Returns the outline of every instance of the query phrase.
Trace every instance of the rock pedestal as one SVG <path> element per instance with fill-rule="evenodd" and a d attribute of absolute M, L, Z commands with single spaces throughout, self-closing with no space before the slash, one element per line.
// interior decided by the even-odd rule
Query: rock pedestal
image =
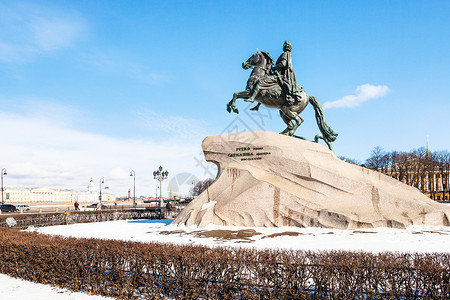
<path fill-rule="evenodd" d="M 203 141 L 202 146 L 206 160 L 215 163 L 218 167 L 218 176 L 214 183 L 185 208 L 171 224 L 203 227 L 209 224 L 232 226 L 265 227 L 293 226 L 300 227 L 323 227 L 345 229 L 384 227 L 404 228 L 409 225 L 428 225 L 449 226 L 450 208 L 429 199 L 416 189 L 378 172 L 342 161 L 325 147 L 319 144 L 270 132 L 250 132 L 232 135 L 210 136 Z"/>

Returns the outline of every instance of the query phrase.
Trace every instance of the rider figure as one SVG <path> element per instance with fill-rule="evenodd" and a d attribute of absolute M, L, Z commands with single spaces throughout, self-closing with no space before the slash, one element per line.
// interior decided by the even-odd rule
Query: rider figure
<path fill-rule="evenodd" d="M 289 41 L 285 41 L 283 47 L 283 52 L 277 60 L 274 67 L 273 66 L 271 70 L 278 76 L 280 83 L 285 91 L 286 96 L 286 100 L 290 106 L 295 102 L 295 96 L 299 96 L 300 92 L 297 85 L 295 74 L 293 68 L 291 55 L 292 45 Z"/>
<path fill-rule="evenodd" d="M 269 76 L 275 76 L 285 93 L 286 97 L 286 101 L 289 106 L 295 103 L 296 97 L 300 99 L 301 88 L 297 86 L 295 75 L 292 64 L 292 60 L 291 55 L 292 45 L 289 41 L 285 41 L 283 47 L 283 52 L 277 60 L 275 64 L 271 69 L 274 75 Z M 250 98 L 245 101 L 253 102 L 256 95 L 259 91 L 259 81 L 255 86 L 252 94 Z"/>

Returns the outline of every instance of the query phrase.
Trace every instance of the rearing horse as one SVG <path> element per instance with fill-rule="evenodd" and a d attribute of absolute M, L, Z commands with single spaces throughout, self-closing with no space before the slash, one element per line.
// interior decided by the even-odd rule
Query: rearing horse
<path fill-rule="evenodd" d="M 330 150 L 333 150 L 331 142 L 335 141 L 337 135 L 326 123 L 321 105 L 315 97 L 309 96 L 301 87 L 300 97 L 295 97 L 296 101 L 292 104 L 286 103 L 286 96 L 280 82 L 274 83 L 276 80 L 264 80 L 274 75 L 270 75 L 270 70 L 274 61 L 268 52 L 258 51 L 254 54 L 246 61 L 241 64 L 244 69 L 254 68 L 247 82 L 246 90 L 239 92 L 233 94 L 233 98 L 227 105 L 227 112 L 232 112 L 239 113 L 235 102 L 239 98 L 249 102 L 258 101 L 258 106 L 251 109 L 254 110 L 258 108 L 260 104 L 270 108 L 276 108 L 280 109 L 280 116 L 287 125 L 287 128 L 280 133 L 283 134 L 293 136 L 298 127 L 302 124 L 303 120 L 299 115 L 306 107 L 310 102 L 315 110 L 316 121 L 322 134 L 315 135 L 315 143 L 320 138 L 324 140 Z M 254 100 L 247 101 L 253 95 Z M 259 87 L 254 89 L 257 82 Z"/>

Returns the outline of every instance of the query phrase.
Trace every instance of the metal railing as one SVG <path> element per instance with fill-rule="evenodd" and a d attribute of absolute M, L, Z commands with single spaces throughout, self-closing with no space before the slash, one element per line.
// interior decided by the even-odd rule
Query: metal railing
<path fill-rule="evenodd" d="M 41 213 L 5 214 L 0 215 L 0 227 L 9 227 L 6 221 L 6 219 L 11 217 L 14 218 L 17 224 L 14 228 L 19 229 L 25 229 L 31 226 L 39 227 L 46 226 L 64 225 L 80 223 L 102 222 L 109 221 L 132 219 L 161 219 L 165 218 L 170 214 L 165 212 L 163 208 L 147 208 L 141 209 L 121 209 L 109 210 L 87 211 L 77 211 L 73 210 L 69 211 L 61 212 Z"/>

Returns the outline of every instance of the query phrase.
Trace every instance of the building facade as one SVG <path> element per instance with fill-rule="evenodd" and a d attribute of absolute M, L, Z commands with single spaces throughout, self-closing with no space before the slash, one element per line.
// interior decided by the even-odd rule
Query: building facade
<path fill-rule="evenodd" d="M 450 201 L 450 164 L 441 163 L 429 160 L 430 159 L 421 159 L 416 158 L 403 162 L 405 163 L 399 163 L 378 168 L 378 171 L 394 178 L 406 184 L 417 188 L 428 197 L 433 200 Z"/>
<path fill-rule="evenodd" d="M 45 188 L 5 188 L 3 193 L 3 198 L 6 203 L 20 204 L 21 203 L 48 203 L 55 202 L 66 203 L 70 202 L 91 203 L 98 203 L 100 198 L 100 193 L 96 190 L 92 179 L 91 178 L 87 191 L 78 191 L 57 189 Z M 101 202 L 115 202 L 116 198 L 114 194 L 103 192 L 101 192 Z"/>
<path fill-rule="evenodd" d="M 74 194 L 72 198 L 73 202 L 86 203 L 94 203 L 99 202 L 100 198 L 100 194 L 97 190 L 94 183 L 93 179 L 91 177 L 91 179 L 88 186 L 87 191 L 78 192 Z M 101 194 L 101 202 L 115 202 L 116 198 L 114 194 L 109 193 L 102 191 Z"/>

